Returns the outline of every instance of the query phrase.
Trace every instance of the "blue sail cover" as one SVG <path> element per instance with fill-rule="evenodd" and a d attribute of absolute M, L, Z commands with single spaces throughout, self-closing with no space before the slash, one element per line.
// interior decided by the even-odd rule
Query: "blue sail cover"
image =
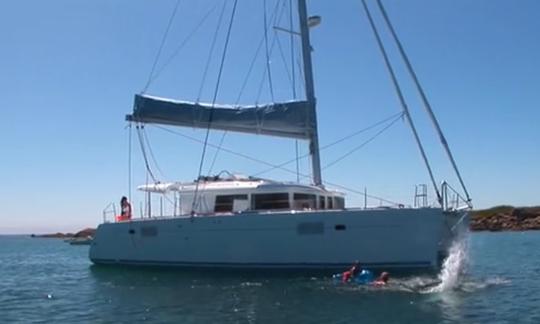
<path fill-rule="evenodd" d="M 133 114 L 125 116 L 127 120 L 136 122 L 161 124 L 197 128 L 207 128 L 246 133 L 267 135 L 301 139 L 309 139 L 315 125 L 313 114 L 314 107 L 306 101 L 294 101 L 255 106 L 238 106 L 214 105 L 208 104 L 174 100 L 145 95 L 136 95 Z M 212 113 L 211 123 L 208 122 Z"/>

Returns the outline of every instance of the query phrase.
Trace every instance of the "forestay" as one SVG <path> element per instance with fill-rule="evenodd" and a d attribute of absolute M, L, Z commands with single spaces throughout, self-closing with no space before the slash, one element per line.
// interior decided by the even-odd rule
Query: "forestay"
<path fill-rule="evenodd" d="M 282 103 L 275 103 L 263 105 L 245 106 L 215 105 L 174 100 L 146 95 L 136 95 L 133 114 L 125 116 L 128 121 L 169 125 L 198 128 L 207 128 L 246 133 L 276 136 L 301 139 L 309 139 L 316 126 L 313 113 L 314 109 L 313 104 L 306 101 L 293 101 Z"/>

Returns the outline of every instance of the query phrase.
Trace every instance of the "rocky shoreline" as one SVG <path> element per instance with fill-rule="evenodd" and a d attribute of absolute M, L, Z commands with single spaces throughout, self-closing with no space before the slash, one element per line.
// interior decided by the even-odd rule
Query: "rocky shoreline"
<path fill-rule="evenodd" d="M 513 231 L 536 230 L 540 230 L 540 206 L 532 207 L 497 206 L 489 209 L 472 211 L 471 214 L 470 227 L 471 231 Z"/>
<path fill-rule="evenodd" d="M 59 233 L 45 234 L 31 234 L 31 237 L 40 238 L 59 238 L 63 239 L 74 238 L 82 238 L 93 237 L 95 234 L 96 229 L 94 228 L 86 228 L 82 230 L 75 233 L 63 233 L 57 232 Z"/>

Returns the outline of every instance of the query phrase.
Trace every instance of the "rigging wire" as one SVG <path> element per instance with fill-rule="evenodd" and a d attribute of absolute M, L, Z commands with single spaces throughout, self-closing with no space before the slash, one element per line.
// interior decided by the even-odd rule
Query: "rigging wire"
<path fill-rule="evenodd" d="M 168 22 L 167 27 L 151 69 L 147 82 L 144 87 L 142 93 L 145 93 L 150 85 L 172 61 L 191 39 L 196 33 L 216 8 L 217 4 L 208 10 L 196 26 L 190 31 L 186 37 L 167 59 L 163 65 L 156 71 L 157 64 L 162 52 L 169 32 L 179 7 L 180 0 L 177 0 L 176 4 Z M 144 131 L 144 126 L 136 125 L 139 142 L 145 163 L 145 167 L 147 172 L 146 181 L 146 185 L 148 185 L 148 176 L 150 176 L 154 182 L 158 182 L 157 179 L 151 169 L 145 145 L 146 142 L 151 157 L 156 167 L 162 176 L 165 176 L 158 164 L 150 144 L 149 140 Z M 131 155 L 130 153 L 129 164 L 129 190 L 130 202 L 131 200 Z M 130 137 L 129 150 L 131 153 L 131 123 L 130 126 Z M 148 209 L 148 215 L 150 215 L 150 201 L 145 208 Z M 168 197 L 164 196 L 166 200 L 171 201 Z"/>
<path fill-rule="evenodd" d="M 239 93 L 235 102 L 235 105 L 238 105 L 249 80 L 250 75 L 255 65 L 256 60 L 261 49 L 264 41 L 264 39 L 262 39 L 259 43 L 254 56 L 253 57 L 250 63 L 248 70 L 241 87 Z"/>
<path fill-rule="evenodd" d="M 292 94 L 295 101 L 297 99 L 296 88 L 296 81 L 294 59 L 294 37 L 295 35 L 291 32 L 289 36 L 290 46 L 291 72 Z M 298 139 L 295 139 L 295 152 L 296 162 L 297 182 L 300 182 L 300 176 L 299 153 L 299 144 Z M 289 30 L 293 32 L 293 9 L 292 0 L 289 0 Z M 278 45 L 283 58 L 282 48 L 281 50 L 281 44 L 278 37 Z M 283 57 L 284 62 L 285 64 L 285 60 Z"/>
<path fill-rule="evenodd" d="M 399 116 L 396 118 L 390 123 L 380 130 L 366 141 L 352 149 L 340 157 L 331 162 L 327 164 L 322 168 L 323 170 L 328 168 L 334 165 L 347 157 L 360 149 L 372 141 L 387 130 L 392 126 L 399 120 L 400 120 L 402 116 Z"/>
<path fill-rule="evenodd" d="M 209 137 L 215 104 L 219 90 L 220 83 L 222 74 L 227 51 L 236 10 L 238 0 L 235 0 L 233 6 L 228 28 L 224 47 L 221 59 L 220 66 L 216 82 L 212 103 L 211 109 L 209 114 L 208 125 L 206 132 L 206 134 L 198 172 L 198 179 L 201 175 Z M 194 197 L 192 205 L 192 215 L 195 211 L 195 209 L 197 202 L 197 196 L 199 188 L 199 181 L 197 181 L 195 186 Z"/>
<path fill-rule="evenodd" d="M 262 46 L 265 41 L 265 37 L 263 36 L 260 41 L 257 47 L 255 54 L 252 59 L 249 67 L 238 96 L 235 103 L 235 107 L 239 104 L 241 97 L 246 86 L 250 75 L 252 71 L 257 58 Z M 215 152 L 213 157 L 212 162 L 208 170 L 207 175 L 211 175 L 213 169 L 217 160 L 217 158 L 220 152 L 220 148 L 223 143 L 228 132 L 224 131 L 220 139 L 219 144 Z M 270 17 L 270 21 L 275 21 L 276 17 L 279 7 L 281 0 L 277 1 L 273 11 Z M 269 27 L 265 22 L 265 30 Z"/>
<path fill-rule="evenodd" d="M 137 125 L 139 140 L 145 161 L 145 163 L 148 173 L 155 182 L 156 179 L 150 168 L 144 143 L 144 139 L 148 145 L 149 152 L 154 162 L 159 169 L 154 156 L 149 142 L 143 127 L 139 128 Z M 150 74 L 149 79 L 143 91 L 146 91 L 153 78 L 156 65 L 162 50 L 168 33 L 178 7 L 180 0 L 178 0 L 173 13 L 170 19 L 164 36 Z M 272 100 L 274 100 L 269 57 L 266 16 L 266 0 L 265 5 L 264 15 L 265 39 L 264 37 L 266 53 L 266 69 L 265 73 L 268 73 L 269 84 Z M 219 86 L 219 79 L 220 79 L 228 43 L 237 2 L 235 1 L 232 14 L 221 64 L 215 91 L 212 107 L 214 106 Z M 206 137 L 204 142 L 205 144 L 203 151 L 199 173 L 200 178 L 202 165 L 204 162 L 204 156 L 208 140 L 212 115 L 212 111 L 210 114 Z M 335 164 L 361 147 L 357 147 L 357 148 L 349 152 L 335 161 L 324 167 L 326 168 Z M 392 125 L 399 119 L 397 119 L 362 145 L 364 145 L 371 141 Z M 270 51 L 271 52 L 277 39 L 278 44 L 281 48 L 278 37 L 274 36 Z M 218 147 L 221 147 L 224 136 L 223 136 Z M 296 90 L 293 82 L 293 92 L 297 91 Z M 283 50 L 280 48 L 282 56 L 283 58 Z M 294 55 L 293 49 L 291 46 L 292 55 Z M 141 138 L 141 131 L 142 133 L 144 138 Z M 195 198 L 197 193 L 197 189 L 196 187 Z M 294 72 L 294 63 L 293 65 L 293 74 Z M 310 177 L 305 175 L 301 175 L 305 177 Z M 298 169 L 296 174 L 299 175 Z"/>
<path fill-rule="evenodd" d="M 173 60 L 180 52 L 186 45 L 196 33 L 217 7 L 217 3 L 210 9 L 206 13 L 196 26 L 192 29 L 188 35 L 165 61 L 161 67 L 157 71 L 151 79 L 150 83 L 157 79 L 163 71 Z"/>
<path fill-rule="evenodd" d="M 225 130 L 222 134 L 222 135 L 219 142 L 218 147 L 217 147 L 213 157 L 212 162 L 208 170 L 207 175 L 210 176 L 214 167 L 222 145 L 228 132 L 226 131 Z"/>
<path fill-rule="evenodd" d="M 213 53 L 221 25 L 226 6 L 227 2 L 228 1 L 223 1 L 223 5 L 221 9 L 216 27 L 214 33 L 212 40 L 211 46 L 209 51 L 204 70 L 203 75 L 199 89 L 196 102 L 199 102 L 203 90 L 207 75 Z"/>
<path fill-rule="evenodd" d="M 295 147 L 296 165 L 297 181 L 299 184 L 300 180 L 300 176 L 299 163 L 299 159 L 300 161 L 299 155 L 298 140 L 295 140 Z"/>
<path fill-rule="evenodd" d="M 221 146 L 221 150 L 232 155 L 234 155 L 254 162 L 273 167 L 273 169 L 280 169 L 286 172 L 293 174 L 297 174 L 295 171 L 282 167 L 277 166 L 270 163 L 253 157 L 242 153 L 236 152 Z M 353 193 L 360 194 L 367 197 L 381 201 L 394 205 L 402 205 L 402 203 L 398 203 L 381 197 L 369 194 L 365 194 L 365 192 L 356 190 L 348 187 L 327 181 L 324 181 L 324 183 Z M 152 125 L 155 127 L 169 133 L 203 144 L 206 143 L 202 140 L 179 132 L 162 126 L 156 125 Z M 215 148 L 219 146 L 208 142 L 207 141 L 206 145 Z M 300 173 L 300 176 L 304 178 L 310 178 L 312 176 Z"/>
<path fill-rule="evenodd" d="M 263 0 L 263 17 L 264 37 L 265 49 L 266 61 L 266 65 L 268 80 L 269 89 L 271 97 L 271 101 L 274 102 L 274 94 L 272 80 L 271 72 L 270 61 L 268 46 L 268 36 L 267 19 L 266 4 L 266 0 Z"/>
<path fill-rule="evenodd" d="M 165 32 L 163 36 L 157 53 L 152 66 L 147 82 L 144 87 L 142 92 L 145 93 L 149 86 L 152 81 L 152 78 L 159 59 L 165 43 L 169 32 L 177 12 L 180 2 L 180 0 L 177 0 L 175 6 L 171 15 L 168 22 Z"/>
<path fill-rule="evenodd" d="M 467 199 L 467 203 L 471 201 L 469 194 L 458 168 L 445 137 L 424 91 L 420 83 L 409 59 L 393 27 L 382 3 L 381 0 L 377 0 L 377 3 L 388 28 L 396 44 L 409 73 L 415 84 L 424 106 L 439 136 L 440 141 L 445 150 L 453 168 L 456 174 Z"/>
<path fill-rule="evenodd" d="M 231 150 L 224 147 L 219 148 L 225 152 L 230 154 L 244 158 L 251 161 L 263 164 L 270 166 L 274 166 L 272 164 L 259 159 L 254 158 L 248 155 L 236 152 Z M 206 142 L 202 140 L 195 137 L 184 134 L 158 125 L 152 125 L 155 127 L 169 133 L 174 134 L 181 137 L 203 144 Z M 218 148 L 219 146 L 218 145 L 207 142 L 206 145 L 213 148 Z"/>
<path fill-rule="evenodd" d="M 286 61 L 284 51 L 279 37 L 276 30 L 274 30 L 275 37 L 281 59 L 285 68 L 287 78 L 291 84 L 292 89 L 293 88 L 293 92 L 295 92 L 293 86 L 294 86 L 293 80 L 292 79 L 290 71 L 289 73 L 289 68 Z M 293 98 L 296 98 L 296 96 L 294 93 Z"/>
<path fill-rule="evenodd" d="M 203 76 L 197 97 L 197 103 L 200 100 L 208 72 L 208 68 L 210 67 L 210 63 L 214 49 L 216 44 L 217 38 L 225 10 L 227 2 L 223 0 L 223 5 L 220 12 L 218 22 L 216 26 L 216 30 L 214 31 L 214 35 L 212 39 L 212 44 L 210 47 L 210 51 L 208 52 L 208 56 L 204 70 Z M 216 162 L 219 151 L 219 149 L 214 153 L 214 157 L 212 159 L 212 164 L 210 164 L 210 168 L 208 170 L 208 174 L 210 174 Z M 225 130 L 221 136 L 220 144 L 224 142 L 227 132 Z"/>
<path fill-rule="evenodd" d="M 346 140 L 376 127 L 389 121 L 394 120 L 394 118 L 400 118 L 403 116 L 403 112 L 398 112 L 373 124 L 344 137 L 321 147 L 321 150 L 332 146 L 342 142 Z"/>
<path fill-rule="evenodd" d="M 152 171 L 149 163 L 145 147 L 143 137 L 142 139 L 141 130 L 145 127 L 141 125 L 142 126 L 137 125 L 136 128 L 137 133 L 140 146 L 143 157 L 145 164 L 146 170 L 154 182 L 158 182 Z"/>
<path fill-rule="evenodd" d="M 296 61 L 297 68 L 299 72 L 299 79 L 303 80 L 304 78 L 304 73 L 302 64 L 301 60 L 302 60 L 300 57 L 301 53 L 300 50 L 297 56 Z M 299 86 L 302 91 L 303 93 L 305 89 L 305 86 L 303 82 L 299 82 Z"/>
<path fill-rule="evenodd" d="M 261 50 L 264 43 L 264 37 L 262 37 L 259 42 L 254 55 L 253 56 L 251 61 L 247 72 L 239 92 L 239 94 L 236 100 L 235 104 L 238 105 L 249 80 L 249 78 L 254 67 L 256 60 L 258 57 L 260 50 Z M 278 1 L 277 1 L 272 14 L 270 21 L 274 20 L 279 8 L 279 4 L 281 3 L 281 0 L 280 0 Z"/>
<path fill-rule="evenodd" d="M 275 169 L 279 169 L 297 175 L 297 177 L 310 178 L 310 175 L 301 174 L 298 170 L 294 171 L 283 167 L 297 159 L 287 161 L 278 165 L 275 165 L 248 155 L 236 152 L 226 148 L 222 147 L 222 143 L 218 145 L 206 142 L 195 137 L 184 134 L 159 125 L 152 125 L 155 127 L 169 133 L 219 149 L 225 152 L 248 160 L 271 167 L 268 169 L 255 174 L 253 176 L 257 176 Z M 320 147 L 321 151 L 331 147 L 376 127 L 386 122 L 391 121 L 389 125 L 386 126 L 374 136 L 364 142 L 358 147 L 353 150 L 356 151 L 373 140 L 392 125 L 398 120 L 403 117 L 404 113 L 400 112 L 373 124 L 325 145 Z M 366 193 L 340 185 L 326 181 L 324 183 L 351 192 L 364 195 Z M 367 195 L 368 197 L 397 205 L 401 204 L 377 196 Z M 310 154 L 305 154 L 299 158 L 301 159 L 306 157 Z M 144 151 L 143 152 L 143 156 L 145 156 Z M 334 161 L 333 164 L 338 163 Z M 340 159 L 343 160 L 344 156 Z M 329 167 L 328 164 L 325 168 Z"/>
<path fill-rule="evenodd" d="M 295 71 L 294 60 L 295 50 L 294 52 L 295 47 L 294 38 L 295 35 L 292 33 L 290 33 L 290 52 L 291 64 L 292 84 L 293 98 L 295 99 L 297 98 L 296 89 Z M 293 31 L 293 9 L 292 0 L 289 0 L 289 30 Z"/>
<path fill-rule="evenodd" d="M 291 59 L 292 57 L 291 63 L 292 77 L 289 71 L 289 67 L 284 53 L 283 46 L 278 35 L 278 29 L 274 29 L 274 35 L 278 48 L 280 56 L 282 62 L 288 79 L 291 84 L 292 92 L 292 97 L 296 100 L 296 92 L 294 64 L 294 37 L 296 36 L 294 32 L 289 32 L 291 40 L 291 45 L 290 43 L 291 51 Z M 290 17 L 290 22 L 289 31 L 292 31 L 292 9 L 289 13 Z M 278 25 L 279 21 L 274 24 Z M 285 7 L 285 2 L 284 5 Z M 280 19 L 281 21 L 281 16 Z"/>
<path fill-rule="evenodd" d="M 267 66 L 264 71 L 259 86 L 256 99 L 255 101 L 257 104 L 259 100 L 261 95 L 264 84 L 264 82 L 267 76 L 270 72 L 269 67 Z M 286 8 L 285 4 L 287 3 L 283 2 L 280 13 L 275 18 L 274 23 L 279 24 Z M 271 41 L 271 45 L 269 51 L 269 55 L 272 55 L 273 50 L 276 42 L 277 36 L 276 38 L 276 33 L 274 33 Z"/>
<path fill-rule="evenodd" d="M 325 184 L 342 189 L 343 190 L 367 197 L 373 199 L 377 200 L 396 206 L 402 206 L 405 204 L 401 203 L 400 203 L 384 198 L 370 194 L 368 194 L 364 191 L 360 191 L 355 189 L 334 183 L 326 181 L 323 181 L 324 183 Z"/>
<path fill-rule="evenodd" d="M 374 128 L 391 120 L 394 120 L 394 118 L 400 118 L 403 116 L 403 112 L 398 112 L 400 113 L 395 114 L 373 124 L 348 135 L 335 141 L 322 146 L 321 146 L 319 150 L 322 151 L 326 149 L 358 135 Z M 296 159 L 292 159 L 287 161 L 286 161 L 277 165 L 278 168 L 282 167 L 296 161 Z M 253 175 L 256 176 L 275 170 L 274 166 L 273 168 L 267 169 Z M 298 159 L 302 159 L 310 156 L 310 154 L 308 153 L 299 157 Z"/>
<path fill-rule="evenodd" d="M 148 151 L 150 154 L 150 156 L 156 168 L 163 178 L 167 178 L 161 168 L 160 168 L 156 158 L 154 154 L 149 140 L 147 136 L 146 129 L 143 128 L 142 131 L 143 138 L 146 144 L 147 149 L 148 147 Z"/>
<path fill-rule="evenodd" d="M 437 186 L 432 170 L 422 144 L 411 116 L 409 112 L 409 109 L 404 97 L 389 59 L 377 29 L 365 0 L 362 0 L 363 6 L 370 25 L 384 60 L 387 69 L 392 81 L 392 83 L 396 92 L 404 114 L 408 122 L 424 162 L 427 169 L 434 189 L 436 193 L 439 204 L 443 205 L 442 197 Z"/>
<path fill-rule="evenodd" d="M 151 205 L 150 196 L 150 192 L 148 192 L 144 195 L 146 196 L 145 199 L 144 208 L 146 213 L 149 218 L 151 214 Z M 149 177 L 149 173 L 147 171 L 146 174 L 145 181 L 147 187 L 149 183 L 148 175 Z"/>
<path fill-rule="evenodd" d="M 131 203 L 132 199 L 132 123 L 130 122 L 128 126 L 129 130 L 128 141 L 128 192 L 129 200 Z"/>
<path fill-rule="evenodd" d="M 151 170 L 149 161 L 147 155 L 145 144 L 148 149 L 148 152 L 155 166 L 162 176 L 164 178 L 166 178 L 164 174 L 158 164 L 156 159 L 154 155 L 144 127 L 140 127 L 139 131 L 142 136 L 138 139 L 142 140 L 141 148 L 145 162 L 146 168 L 152 179 L 155 183 L 159 183 L 159 182 Z M 173 203 L 168 196 L 164 195 L 163 196 L 168 202 Z M 148 176 L 147 178 L 146 184 L 148 187 Z M 130 200 L 131 202 L 131 197 Z"/>

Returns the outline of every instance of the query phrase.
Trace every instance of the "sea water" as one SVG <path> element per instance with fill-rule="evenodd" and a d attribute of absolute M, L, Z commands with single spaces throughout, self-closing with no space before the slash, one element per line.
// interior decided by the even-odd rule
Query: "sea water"
<path fill-rule="evenodd" d="M 337 284 L 331 278 L 331 274 L 321 274 L 208 271 L 190 271 L 174 269 L 110 267 L 93 266 L 88 259 L 88 246 L 70 246 L 61 240 L 33 238 L 21 236 L 0 236 L 0 323 L 58 322 L 109 323 L 167 322 L 182 323 L 540 323 L 540 232 L 515 232 L 511 233 L 474 233 L 452 247 L 440 273 L 422 274 L 405 274 L 394 276 L 386 287 L 371 287 Z"/>

